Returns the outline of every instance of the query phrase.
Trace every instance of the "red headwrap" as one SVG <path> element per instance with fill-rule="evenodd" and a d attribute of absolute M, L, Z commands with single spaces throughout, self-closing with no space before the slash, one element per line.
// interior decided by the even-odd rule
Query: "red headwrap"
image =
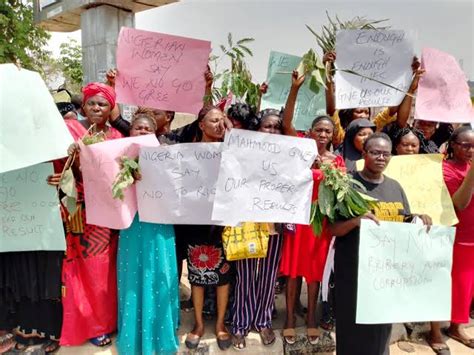
<path fill-rule="evenodd" d="M 105 84 L 97 82 L 87 84 L 82 90 L 83 94 L 83 103 L 85 103 L 89 98 L 97 95 L 105 98 L 110 104 L 112 109 L 115 106 L 116 94 L 113 88 Z"/>

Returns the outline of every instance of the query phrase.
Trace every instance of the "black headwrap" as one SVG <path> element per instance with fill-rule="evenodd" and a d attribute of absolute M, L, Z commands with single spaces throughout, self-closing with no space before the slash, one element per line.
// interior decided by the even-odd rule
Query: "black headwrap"
<path fill-rule="evenodd" d="M 359 131 L 365 128 L 371 128 L 374 132 L 376 127 L 374 123 L 373 123 L 367 119 L 356 119 L 349 123 L 348 127 L 347 127 L 345 136 L 342 147 L 342 154 L 344 158 L 346 167 L 348 171 L 356 171 L 356 161 L 362 159 L 362 152 L 358 151 L 354 145 L 353 141 L 355 137 Z"/>

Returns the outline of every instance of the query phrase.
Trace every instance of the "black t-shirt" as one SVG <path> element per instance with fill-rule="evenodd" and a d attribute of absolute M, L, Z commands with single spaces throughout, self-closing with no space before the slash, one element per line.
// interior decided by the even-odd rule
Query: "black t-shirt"
<path fill-rule="evenodd" d="M 409 203 L 401 185 L 395 180 L 385 176 L 383 182 L 379 184 L 372 183 L 364 180 L 357 171 L 353 177 L 363 185 L 367 191 L 363 191 L 355 185 L 355 189 L 369 196 L 378 200 L 376 208 L 372 211 L 377 218 L 382 221 L 386 221 L 403 222 L 410 213 Z M 348 262 L 347 267 L 358 267 L 359 232 L 359 228 L 355 228 L 346 235 L 336 238 L 336 253 Z"/>

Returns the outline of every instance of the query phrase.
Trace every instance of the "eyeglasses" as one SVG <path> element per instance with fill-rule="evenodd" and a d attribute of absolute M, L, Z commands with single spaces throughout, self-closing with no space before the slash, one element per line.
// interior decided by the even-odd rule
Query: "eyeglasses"
<path fill-rule="evenodd" d="M 474 144 L 469 143 L 465 142 L 458 142 L 454 141 L 452 142 L 458 145 L 464 150 L 468 150 L 472 148 L 474 148 Z"/>
<path fill-rule="evenodd" d="M 378 157 L 381 156 L 385 159 L 389 159 L 392 155 L 390 152 L 382 151 L 372 150 L 367 151 L 367 153 L 374 157 Z"/>

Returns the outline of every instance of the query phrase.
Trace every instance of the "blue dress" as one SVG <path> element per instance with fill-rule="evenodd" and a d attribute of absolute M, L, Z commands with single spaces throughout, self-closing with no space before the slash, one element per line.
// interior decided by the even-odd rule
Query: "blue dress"
<path fill-rule="evenodd" d="M 179 317 L 179 301 L 177 267 L 174 230 L 172 225 L 155 224 L 139 222 L 137 215 L 131 226 L 120 233 L 117 265 L 118 273 L 118 330 L 117 347 L 119 354 L 131 355 L 136 354 L 174 354 L 178 348 L 177 332 Z"/>

